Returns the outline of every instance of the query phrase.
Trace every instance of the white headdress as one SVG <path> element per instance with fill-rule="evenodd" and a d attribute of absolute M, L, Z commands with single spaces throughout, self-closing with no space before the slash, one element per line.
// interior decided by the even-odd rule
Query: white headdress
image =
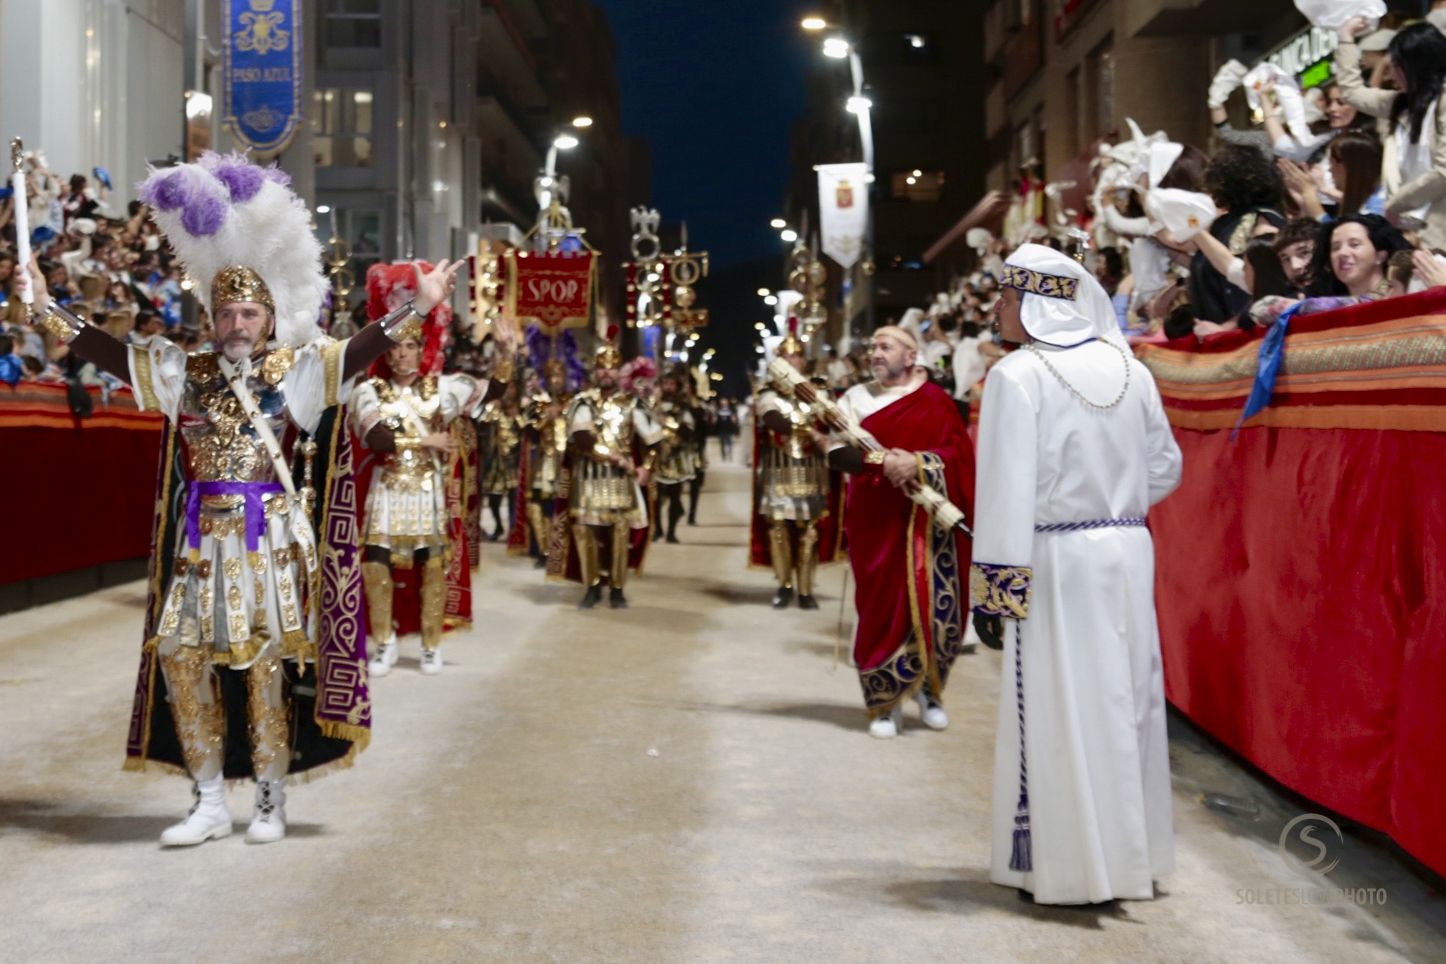
<path fill-rule="evenodd" d="M 328 287 L 321 263 L 321 246 L 315 235 L 307 205 L 289 188 L 290 177 L 275 167 L 261 167 L 239 154 L 223 155 L 207 151 L 198 162 L 153 170 L 138 186 L 139 197 L 152 208 L 152 215 L 195 285 L 198 296 L 212 311 L 213 284 L 225 269 L 223 287 L 233 292 L 248 291 L 264 302 L 267 294 L 276 319 L 275 339 L 286 344 L 301 345 L 322 334 L 317 322 Z M 243 280 L 250 272 L 259 277 L 262 287 Z"/>
<path fill-rule="evenodd" d="M 1111 299 L 1098 282 L 1081 264 L 1051 247 L 1035 244 L 1023 244 L 1006 258 L 1000 284 L 1022 292 L 1021 319 L 1028 334 L 1037 341 L 1061 347 L 1072 347 L 1097 338 L 1123 344 Z"/>

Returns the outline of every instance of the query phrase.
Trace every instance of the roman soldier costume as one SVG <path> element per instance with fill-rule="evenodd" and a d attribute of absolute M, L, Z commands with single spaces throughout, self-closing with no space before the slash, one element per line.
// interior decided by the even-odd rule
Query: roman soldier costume
<path fill-rule="evenodd" d="M 567 493 L 565 511 L 566 525 L 554 525 L 548 575 L 581 582 L 586 587 L 580 608 L 592 608 L 600 599 L 604 573 L 610 586 L 610 605 L 614 608 L 627 608 L 624 590 L 628 569 L 640 570 L 646 550 L 649 510 L 640 481 L 650 470 L 645 462 L 655 454 L 648 450 L 659 442 L 662 432 L 644 406 L 622 390 L 618 377 L 623 358 L 610 339 L 596 354 L 594 386 L 577 394 L 565 414 L 569 435 L 568 469 L 562 491 Z"/>
<path fill-rule="evenodd" d="M 466 458 L 471 421 L 494 382 L 478 381 L 464 374 L 440 374 L 452 316 L 449 306 L 440 303 L 423 322 L 414 320 L 399 332 L 400 347 L 373 363 L 372 376 L 354 390 L 351 408 L 355 432 L 366 448 L 362 461 L 366 483 L 362 568 L 367 598 L 372 676 L 385 676 L 399 659 L 397 630 L 420 629 L 422 647 L 421 672 L 432 675 L 441 671 L 440 641 L 444 630 L 471 624 L 470 572 L 465 520 L 466 490 L 475 485 Z M 418 270 L 430 270 L 430 264 L 374 264 L 367 273 L 368 314 L 375 319 L 414 294 Z M 404 606 L 398 607 L 398 581 L 405 585 Z"/>
<path fill-rule="evenodd" d="M 215 319 L 220 350 L 190 355 L 166 340 L 127 346 L 39 295 L 40 322 L 73 351 L 133 386 L 141 408 L 166 414 L 144 641 L 127 753 L 128 770 L 158 766 L 190 774 L 196 801 L 185 819 L 162 832 L 163 846 L 192 845 L 231 834 L 224 779 L 256 779 L 255 809 L 246 840 L 263 844 L 285 836 L 284 785 L 287 775 L 349 765 L 369 739 L 370 703 L 360 621 L 360 579 L 351 453 L 343 411 L 352 380 L 393 343 L 397 329 L 416 313 L 409 301 L 369 330 L 341 343 L 322 336 L 315 323 L 328 287 L 307 206 L 289 190 L 287 175 L 242 158 L 206 153 L 199 162 L 153 171 L 139 191 Z M 445 264 L 424 282 L 427 304 L 441 301 L 451 287 Z"/>
<path fill-rule="evenodd" d="M 841 474 L 830 469 L 813 433 L 824 428 L 816 405 L 776 385 L 760 392 L 755 404 L 754 511 L 750 536 L 750 565 L 773 568 L 778 587 L 773 599 L 774 608 L 786 608 L 796 597 L 800 609 L 818 609 L 814 595 L 816 567 L 843 559 Z M 792 328 L 775 353 L 802 363 L 806 349 Z"/>

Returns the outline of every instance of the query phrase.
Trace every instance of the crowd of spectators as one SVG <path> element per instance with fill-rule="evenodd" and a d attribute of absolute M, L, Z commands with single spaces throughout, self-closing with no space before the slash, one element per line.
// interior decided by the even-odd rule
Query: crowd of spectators
<path fill-rule="evenodd" d="M 183 274 L 141 202 L 132 202 L 120 210 L 112 205 L 110 180 L 103 167 L 62 180 L 49 169 L 43 152 L 33 152 L 24 158 L 32 249 L 53 299 L 119 338 L 133 342 L 164 336 L 190 351 L 202 347 L 209 336 L 204 315 L 190 325 L 182 324 Z M 30 322 L 16 291 L 21 269 L 17 256 L 14 192 L 8 187 L 0 198 L 0 383 L 13 386 L 22 380 L 116 387 L 115 379 L 78 358 Z"/>
<path fill-rule="evenodd" d="M 1162 341 L 1268 327 L 1287 314 L 1318 312 L 1446 285 L 1446 6 L 1446 0 L 1425 20 L 1374 28 L 1354 16 L 1339 26 L 1333 78 L 1321 87 L 1301 92 L 1294 79 L 1268 63 L 1249 71 L 1235 60 L 1222 66 L 1209 87 L 1209 106 L 1216 129 L 1211 152 L 1172 141 L 1165 131 L 1146 136 L 1132 124 L 1130 138 L 1101 146 L 1092 191 L 1080 212 L 1061 205 L 1062 187 L 1034 177 L 1033 158 L 1013 193 L 992 192 L 971 213 L 968 240 L 979 256 L 976 270 L 896 322 L 913 331 L 921 344 L 920 361 L 961 400 L 968 398 L 1002 350 L 987 333 L 1002 255 L 1026 240 L 1047 244 L 1081 257 L 1111 296 L 1122 333 L 1133 342 Z M 827 374 L 839 388 L 868 375 L 867 363 L 857 354 L 835 358 Z M 1228 103 L 1242 88 L 1252 108 L 1253 128 L 1239 129 L 1228 121 Z M 999 237 L 984 228 L 1003 224 Z"/>

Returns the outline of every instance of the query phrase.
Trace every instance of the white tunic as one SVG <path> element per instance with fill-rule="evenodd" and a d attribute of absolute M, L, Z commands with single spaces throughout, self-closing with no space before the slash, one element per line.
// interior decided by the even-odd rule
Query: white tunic
<path fill-rule="evenodd" d="M 993 566 L 1032 570 L 1032 599 L 1025 620 L 1007 619 L 994 774 L 992 881 L 1029 890 L 1040 903 L 1081 903 L 1153 896 L 1152 879 L 1173 870 L 1172 813 L 1163 680 L 1155 610 L 1153 542 L 1143 526 L 1115 526 L 1068 532 L 1036 533 L 1035 525 L 1138 518 L 1179 484 L 1181 459 L 1151 374 L 1130 355 L 1128 389 L 1119 405 L 1104 412 L 1084 404 L 1030 351 L 1018 351 L 1001 360 L 987 376 L 981 410 L 975 514 L 973 602 L 980 609 L 979 575 Z M 1126 362 L 1118 349 L 1097 341 L 1064 351 L 1041 347 L 1041 354 L 1085 399 L 1107 405 L 1121 393 Z M 1009 869 L 1021 783 L 1020 703 L 1023 708 L 1032 871 Z M 1016 697 L 1016 626 L 1022 638 L 1022 699 Z"/>

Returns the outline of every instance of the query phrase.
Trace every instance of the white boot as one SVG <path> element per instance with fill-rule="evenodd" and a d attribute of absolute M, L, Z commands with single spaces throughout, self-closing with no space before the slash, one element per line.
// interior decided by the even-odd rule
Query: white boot
<path fill-rule="evenodd" d="M 208 840 L 226 837 L 232 833 L 232 817 L 226 804 L 224 778 L 219 775 L 211 779 L 194 782 L 193 787 L 194 803 L 184 820 L 164 830 L 160 837 L 160 845 L 167 847 L 190 846 L 198 845 Z"/>
<path fill-rule="evenodd" d="M 392 633 L 369 663 L 369 672 L 372 677 L 379 677 L 387 675 L 399 659 L 399 649 L 395 633 Z"/>
<path fill-rule="evenodd" d="M 922 687 L 915 692 L 915 698 L 919 705 L 921 714 L 921 718 L 925 725 L 931 729 L 941 731 L 947 728 L 949 719 L 944 707 L 936 700 L 927 694 Z"/>
<path fill-rule="evenodd" d="M 892 711 L 888 714 L 877 717 L 871 721 L 868 732 L 871 737 L 882 739 L 888 739 L 897 736 L 902 729 L 902 709 L 896 705 Z"/>
<path fill-rule="evenodd" d="M 420 669 L 423 674 L 430 675 L 436 675 L 442 672 L 443 664 L 439 646 L 431 650 L 424 650 L 421 660 Z"/>
<path fill-rule="evenodd" d="M 279 841 L 285 837 L 286 830 L 285 819 L 285 792 L 284 780 L 257 780 L 254 814 L 246 834 L 247 843 L 259 844 Z"/>

